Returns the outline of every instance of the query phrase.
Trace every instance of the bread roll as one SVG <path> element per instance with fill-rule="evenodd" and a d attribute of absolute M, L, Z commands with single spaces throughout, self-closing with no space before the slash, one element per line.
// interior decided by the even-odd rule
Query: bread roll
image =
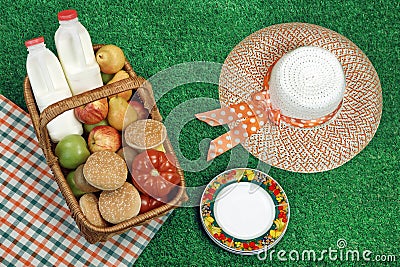
<path fill-rule="evenodd" d="M 119 156 L 115 152 L 107 151 L 100 151 L 94 153 L 90 155 L 83 167 L 83 174 L 87 182 L 91 185 L 102 190 L 115 190 L 123 185 L 127 178 L 128 170 L 125 161 Z"/>
<path fill-rule="evenodd" d="M 116 224 L 132 218 L 139 213 L 141 204 L 140 195 L 138 191 L 131 183 L 125 182 L 123 186 L 115 190 L 109 191 L 102 191 L 99 198 L 99 210 L 102 217 L 107 221 L 111 223 Z"/>
<path fill-rule="evenodd" d="M 98 200 L 96 196 L 92 193 L 87 193 L 81 197 L 79 201 L 80 207 L 84 215 L 85 215 L 89 222 L 96 226 L 102 227 L 106 227 L 107 226 L 107 222 L 101 217 L 98 206 Z"/>
<path fill-rule="evenodd" d="M 149 119 L 139 120 L 132 123 L 128 125 L 125 129 L 124 134 L 125 142 L 131 147 L 135 149 L 149 149 L 157 147 L 165 141 L 167 134 L 165 126 L 160 122 L 155 120 Z"/>

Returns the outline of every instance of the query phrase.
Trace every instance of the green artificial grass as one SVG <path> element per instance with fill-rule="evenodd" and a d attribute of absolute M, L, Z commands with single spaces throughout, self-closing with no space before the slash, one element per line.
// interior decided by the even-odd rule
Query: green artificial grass
<path fill-rule="evenodd" d="M 200 221 L 198 207 L 177 208 L 135 263 L 139 266 L 345 266 L 378 265 L 399 266 L 400 256 L 400 202 L 399 183 L 400 139 L 399 135 L 400 121 L 399 59 L 400 29 L 399 19 L 400 7 L 399 1 L 376 0 L 372 1 L 354 0 L 343 1 L 317 0 L 225 1 L 165 1 L 158 0 L 154 1 L 9 1 L 1 0 L 0 92 L 26 110 L 23 95 L 22 82 L 26 74 L 25 63 L 27 53 L 24 44 L 25 40 L 41 35 L 45 37 L 48 48 L 55 52 L 54 33 L 58 27 L 57 12 L 63 9 L 73 8 L 78 10 L 80 20 L 90 33 L 93 43 L 112 43 L 121 47 L 137 73 L 142 76 L 148 78 L 176 64 L 197 61 L 204 61 L 222 63 L 234 46 L 251 33 L 270 25 L 286 22 L 308 22 L 329 28 L 347 37 L 360 47 L 370 59 L 379 74 L 383 91 L 383 112 L 380 126 L 375 136 L 367 147 L 351 161 L 334 170 L 315 174 L 298 174 L 271 167 L 269 174 L 279 182 L 287 193 L 291 206 L 291 219 L 286 234 L 274 249 L 292 251 L 337 249 L 336 243 L 338 239 L 345 239 L 349 250 L 371 250 L 374 256 L 380 254 L 397 255 L 397 262 L 386 263 L 338 260 L 332 261 L 327 257 L 322 261 L 279 261 L 275 255 L 273 260 L 260 261 L 256 256 L 240 256 L 225 251 L 213 243 L 204 232 Z M 173 112 L 181 103 L 202 97 L 208 101 L 219 99 L 217 85 L 202 83 L 191 83 L 178 86 L 161 97 L 157 103 L 166 121 L 172 125 L 179 122 L 179 116 Z M 226 131 L 223 127 L 209 127 L 197 120 L 191 120 L 181 126 L 180 135 L 174 137 L 174 146 L 181 152 L 181 159 L 196 160 L 200 157 L 199 146 L 203 138 L 214 138 Z M 185 175 L 189 186 L 204 186 L 215 176 L 226 169 L 230 160 L 236 160 L 241 167 L 257 168 L 258 160 L 251 156 L 245 164 L 236 159 L 237 155 L 246 158 L 249 154 L 240 146 L 235 151 L 224 154 L 199 171 L 187 171 Z M 197 104 L 181 108 L 189 113 L 202 109 L 207 110 L 210 106 Z"/>

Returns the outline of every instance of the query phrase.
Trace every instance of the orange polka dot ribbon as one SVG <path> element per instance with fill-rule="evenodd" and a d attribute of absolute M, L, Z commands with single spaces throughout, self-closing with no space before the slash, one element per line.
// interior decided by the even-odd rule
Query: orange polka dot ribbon
<path fill-rule="evenodd" d="M 254 134 L 267 123 L 271 123 L 274 125 L 279 126 L 282 121 L 292 126 L 302 128 L 311 128 L 322 124 L 332 119 L 341 107 L 341 102 L 333 112 L 323 117 L 311 120 L 305 120 L 291 117 L 281 114 L 279 109 L 274 109 L 272 106 L 269 93 L 269 81 L 272 69 L 276 62 L 269 67 L 264 79 L 263 86 L 263 90 L 252 95 L 249 101 L 242 102 L 218 109 L 202 113 L 195 114 L 196 118 L 207 123 L 211 126 L 217 126 L 237 121 L 239 122 L 236 126 L 226 133 L 211 141 L 207 157 L 207 161 L 211 160 L 246 140 L 246 138 Z"/>

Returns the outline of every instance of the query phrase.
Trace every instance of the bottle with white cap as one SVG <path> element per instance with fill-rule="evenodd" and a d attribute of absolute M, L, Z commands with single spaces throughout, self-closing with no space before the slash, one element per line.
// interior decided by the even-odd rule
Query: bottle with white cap
<path fill-rule="evenodd" d="M 71 92 L 58 59 L 50 50 L 46 48 L 43 37 L 38 37 L 25 42 L 25 44 L 29 53 L 27 57 L 26 66 L 29 79 L 35 99 L 40 112 L 42 112 L 47 106 L 72 96 Z M 68 110 L 58 116 L 47 124 L 47 128 L 51 139 L 54 142 L 58 142 L 64 137 L 70 134 L 77 134 L 81 135 L 83 131 L 82 125 L 76 118 L 73 110 Z"/>
<path fill-rule="evenodd" d="M 85 27 L 78 21 L 78 15 L 76 10 L 64 10 L 58 13 L 58 18 L 60 25 L 55 34 L 55 43 L 57 50 L 58 56 L 60 60 L 72 92 L 75 95 L 94 89 L 103 85 L 99 66 L 96 60 L 92 45 L 91 37 Z"/>

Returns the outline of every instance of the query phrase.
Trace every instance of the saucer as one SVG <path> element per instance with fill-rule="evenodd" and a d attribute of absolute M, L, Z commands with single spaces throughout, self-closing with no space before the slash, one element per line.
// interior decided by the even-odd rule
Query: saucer
<path fill-rule="evenodd" d="M 279 184 L 272 178 L 266 174 L 260 171 L 246 168 L 239 168 L 226 171 L 214 178 L 206 187 L 201 198 L 200 209 L 200 214 L 203 226 L 211 239 L 218 245 L 228 251 L 239 254 L 250 255 L 257 254 L 271 248 L 278 243 L 283 236 L 287 228 L 290 214 L 289 203 L 285 193 Z"/>

